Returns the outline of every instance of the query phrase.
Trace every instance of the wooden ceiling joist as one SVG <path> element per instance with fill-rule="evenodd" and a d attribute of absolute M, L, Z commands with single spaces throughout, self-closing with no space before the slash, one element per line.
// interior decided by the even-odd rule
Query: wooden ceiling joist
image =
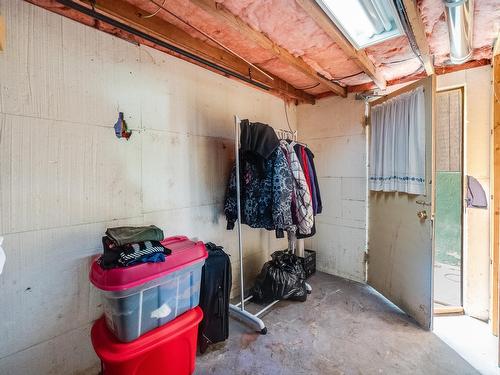
<path fill-rule="evenodd" d="M 419 49 L 426 73 L 430 75 L 434 74 L 434 67 L 432 57 L 426 35 L 424 26 L 421 15 L 414 0 L 403 0 L 403 2 L 417 45 Z"/>
<path fill-rule="evenodd" d="M 346 54 L 347 58 L 354 62 L 367 74 L 380 89 L 386 89 L 386 81 L 382 75 L 377 69 L 364 50 L 356 50 L 352 45 L 314 0 L 294 0 L 339 47 Z"/>
<path fill-rule="evenodd" d="M 314 96 L 294 87 L 278 77 L 267 72 L 263 73 L 253 68 L 243 60 L 226 51 L 213 46 L 200 39 L 193 37 L 176 26 L 158 17 L 144 18 L 144 11 L 123 0 L 98 0 L 94 2 L 87 0 L 83 0 L 74 3 L 87 6 L 102 14 L 129 26 L 148 35 L 168 43 L 234 73 L 242 77 L 251 77 L 251 81 L 267 87 L 269 91 L 283 98 L 296 100 L 305 103 L 314 104 L 315 100 Z M 33 3 L 54 11 L 62 12 L 61 8 L 47 6 L 47 1 L 28 0 Z M 185 59 L 203 67 L 202 63 L 185 58 Z M 176 53 L 171 54 L 183 58 Z M 152 43 L 143 43 L 149 45 Z M 217 71 L 209 67 L 213 71 Z"/>
<path fill-rule="evenodd" d="M 285 49 L 275 43 L 265 35 L 259 31 L 255 30 L 239 18 L 226 9 L 222 4 L 212 0 L 189 0 L 194 4 L 202 9 L 220 22 L 230 26 L 246 38 L 252 41 L 261 47 L 269 51 L 281 61 L 286 64 L 292 66 L 309 77 L 327 86 L 332 92 L 343 97 L 347 97 L 347 89 L 339 84 L 322 76 L 302 59 L 293 55 Z"/>

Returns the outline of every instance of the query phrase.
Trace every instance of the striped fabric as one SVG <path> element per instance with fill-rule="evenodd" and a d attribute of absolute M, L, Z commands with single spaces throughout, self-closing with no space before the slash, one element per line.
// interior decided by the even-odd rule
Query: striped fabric
<path fill-rule="evenodd" d="M 294 184 L 294 191 L 295 211 L 297 222 L 298 231 L 303 234 L 310 234 L 314 223 L 312 200 L 308 185 L 303 171 L 293 147 L 293 143 L 289 144 L 286 140 L 281 140 L 280 145 L 287 158 L 293 176 Z"/>
<path fill-rule="evenodd" d="M 163 253 L 165 249 L 160 245 L 155 245 L 150 241 L 144 241 L 146 242 L 132 244 L 130 245 L 134 252 L 124 252 L 120 253 L 120 259 L 124 262 L 140 258 L 145 255 L 150 255 L 156 253 Z"/>

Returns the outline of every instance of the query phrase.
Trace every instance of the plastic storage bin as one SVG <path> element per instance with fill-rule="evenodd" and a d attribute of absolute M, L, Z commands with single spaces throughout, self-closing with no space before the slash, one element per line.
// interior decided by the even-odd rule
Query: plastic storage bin
<path fill-rule="evenodd" d="M 172 254 L 166 257 L 166 261 L 159 263 L 145 263 L 129 267 L 104 270 L 94 260 L 90 273 L 90 280 L 97 288 L 101 290 L 104 298 L 104 312 L 107 326 L 121 342 L 130 342 L 144 334 L 169 322 L 185 312 L 198 306 L 199 298 L 202 267 L 207 256 L 205 245 L 201 242 L 193 242 L 183 236 L 178 236 L 165 239 L 161 244 L 172 250 Z"/>
<path fill-rule="evenodd" d="M 106 326 L 104 318 L 99 320 L 92 326 L 91 337 L 95 351 L 102 362 L 104 375 L 191 375 L 195 369 L 195 361 L 198 327 L 203 315 L 202 310 L 198 307 L 182 315 L 173 321 L 159 328 L 144 335 L 133 342 L 125 343 L 118 341 Z"/>

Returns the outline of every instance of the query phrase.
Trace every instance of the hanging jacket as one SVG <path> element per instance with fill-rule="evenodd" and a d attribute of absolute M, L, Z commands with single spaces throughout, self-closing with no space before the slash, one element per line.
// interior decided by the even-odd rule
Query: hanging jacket
<path fill-rule="evenodd" d="M 284 140 L 283 139 L 280 143 L 289 164 L 293 179 L 294 185 L 292 200 L 296 203 L 291 208 L 295 210 L 294 221 L 300 233 L 309 234 L 314 223 L 313 214 L 313 210 L 311 198 L 301 165 L 294 150 L 293 145 Z"/>
<path fill-rule="evenodd" d="M 467 198 L 466 200 L 468 208 L 472 207 L 477 208 L 487 208 L 487 200 L 485 192 L 482 186 L 477 179 L 471 176 L 467 176 Z"/>
<path fill-rule="evenodd" d="M 293 182 L 291 173 L 285 155 L 279 146 L 266 161 L 261 159 L 262 164 L 240 152 L 240 191 L 242 224 L 246 224 L 254 228 L 263 228 L 269 230 L 276 230 L 277 237 L 283 237 L 283 231 L 293 224 L 291 209 Z M 224 209 L 227 221 L 227 229 L 233 229 L 238 216 L 237 210 L 236 183 L 236 169 L 233 167 L 227 188 Z"/>
<path fill-rule="evenodd" d="M 265 160 L 269 158 L 275 150 L 279 146 L 280 142 L 273 128 L 266 124 L 258 123 L 251 123 L 246 119 L 241 121 L 240 126 L 241 133 L 240 136 L 240 149 L 244 155 L 252 154 Z"/>
<path fill-rule="evenodd" d="M 314 162 L 314 155 L 311 150 L 307 147 L 306 146 L 305 151 L 309 160 L 311 168 L 309 168 L 311 173 L 312 173 L 312 181 L 315 187 L 315 192 L 316 206 L 315 215 L 318 214 L 322 213 L 322 203 L 319 184 L 318 181 L 317 175 Z"/>
<path fill-rule="evenodd" d="M 307 185 L 312 198 L 312 188 L 310 176 L 309 172 L 309 168 L 307 156 L 304 150 L 304 148 L 302 145 L 300 148 L 302 163 L 303 170 L 307 184 Z"/>
<path fill-rule="evenodd" d="M 311 192 L 313 211 L 313 215 L 317 215 L 317 202 L 316 187 L 314 179 L 314 175 L 312 167 L 312 165 L 308 156 L 304 148 L 305 161 L 307 161 L 307 165 L 309 176 L 309 180 Z"/>
<path fill-rule="evenodd" d="M 307 153 L 304 151 L 305 147 L 297 143 L 294 143 L 293 147 L 297 157 L 302 167 L 307 184 L 308 188 L 310 192 L 312 191 L 311 180 L 311 176 L 309 172 L 308 163 Z M 315 219 L 313 214 L 313 225 L 311 229 L 310 233 L 304 233 L 298 228 L 296 235 L 298 239 L 302 239 L 311 237 L 316 234 Z"/>

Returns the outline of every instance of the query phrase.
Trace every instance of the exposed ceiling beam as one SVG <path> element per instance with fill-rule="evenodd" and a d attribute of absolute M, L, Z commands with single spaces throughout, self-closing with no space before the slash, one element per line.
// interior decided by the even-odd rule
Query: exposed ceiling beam
<path fill-rule="evenodd" d="M 364 50 L 356 50 L 352 45 L 314 0 L 295 0 L 298 5 L 308 14 L 329 37 L 339 46 L 349 59 L 356 63 L 373 81 L 381 89 L 385 89 L 386 85 L 386 81 L 382 75 L 377 69 Z"/>
<path fill-rule="evenodd" d="M 490 65 L 491 63 L 491 59 L 482 59 L 478 60 L 471 60 L 459 65 L 436 66 L 435 69 L 435 73 L 438 75 L 446 74 L 457 71 L 474 68 L 486 65 Z"/>
<path fill-rule="evenodd" d="M 423 70 L 420 72 L 411 74 L 406 76 L 393 79 L 387 81 L 387 85 L 385 90 L 379 90 L 373 82 L 369 82 L 357 85 L 349 86 L 347 91 L 350 93 L 360 93 L 374 91 L 378 94 L 391 91 L 395 85 L 400 85 L 405 83 L 409 83 L 428 77 L 426 72 Z M 317 100 L 328 97 L 333 95 L 329 92 L 314 95 Z"/>
<path fill-rule="evenodd" d="M 425 69 L 427 74 L 430 75 L 434 74 L 434 67 L 431 54 L 429 45 L 426 36 L 425 29 L 420 12 L 419 11 L 416 4 L 413 0 L 402 0 L 408 17 L 409 22 L 411 27 L 424 64 Z"/>
<path fill-rule="evenodd" d="M 270 74 L 265 74 L 254 69 L 244 61 L 226 51 L 222 50 L 211 45 L 202 40 L 193 37 L 177 27 L 158 17 L 146 18 L 142 17 L 144 11 L 123 0 L 99 0 L 92 4 L 97 12 L 129 26 L 143 33 L 170 44 L 212 63 L 222 67 L 243 77 L 251 76 L 251 80 L 247 79 L 246 82 L 251 81 L 256 82 L 268 88 L 269 91 L 281 97 L 311 104 L 315 102 L 314 96 L 296 88 L 279 78 Z M 62 7 L 55 1 L 49 2 L 45 0 L 29 0 L 29 2 L 78 20 L 82 21 L 75 16 L 75 12 L 68 8 Z M 156 48 L 221 74 L 223 73 L 201 63 L 167 50 L 149 41 L 134 37 L 134 41 Z M 95 26 L 107 32 L 115 28 L 104 28 L 100 22 Z M 84 0 L 74 3 L 86 5 L 90 8 L 90 0 Z M 120 33 L 116 35 L 127 39 L 128 33 Z"/>
<path fill-rule="evenodd" d="M 397 85 L 408 83 L 425 78 L 427 77 L 427 73 L 423 70 L 422 71 L 405 76 L 392 79 L 387 81 L 386 91 L 390 91 L 391 87 Z M 375 85 L 368 83 L 358 85 L 350 86 L 348 92 L 363 92 L 375 90 L 378 93 L 382 93 L 385 91 L 380 90 L 376 90 L 376 89 Z"/>
<path fill-rule="evenodd" d="M 254 29 L 224 7 L 222 3 L 219 3 L 213 0 L 188 0 L 202 9 L 207 13 L 220 22 L 230 26 L 246 38 L 254 42 L 261 47 L 269 51 L 281 61 L 286 64 L 292 66 L 309 77 L 327 86 L 334 93 L 343 97 L 347 96 L 347 89 L 339 84 L 328 79 L 320 74 L 309 65 L 301 58 L 293 55 L 285 49 L 278 45 L 262 33 Z"/>

